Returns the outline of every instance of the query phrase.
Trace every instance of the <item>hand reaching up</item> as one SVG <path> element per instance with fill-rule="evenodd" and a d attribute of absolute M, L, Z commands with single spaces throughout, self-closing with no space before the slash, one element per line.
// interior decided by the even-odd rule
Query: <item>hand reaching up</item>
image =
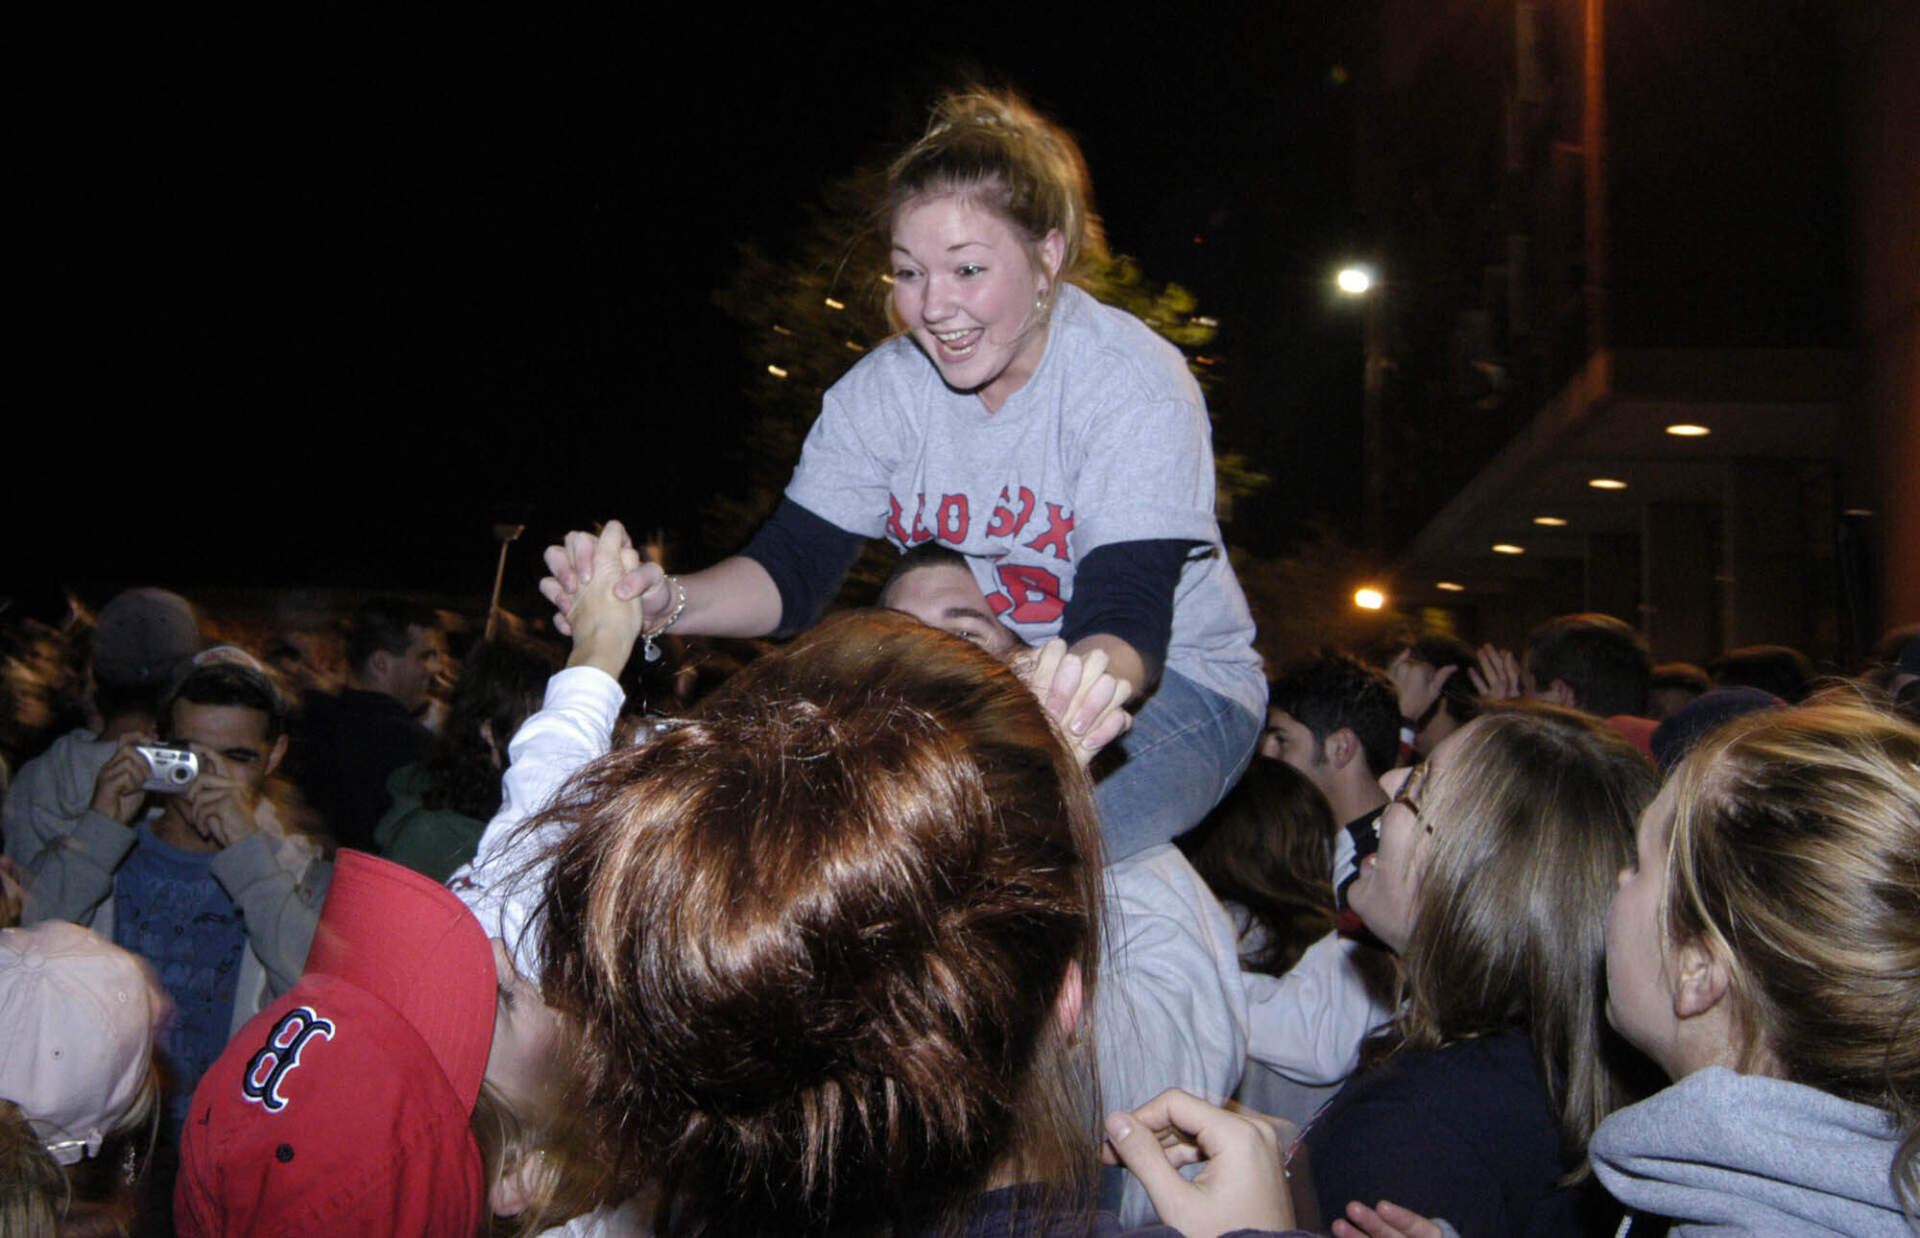
<path fill-rule="evenodd" d="M 564 548 L 549 548 L 548 561 L 552 567 L 556 552 L 573 564 L 586 563 L 586 574 L 574 578 L 563 626 L 558 618 L 555 624 L 571 634 L 574 643 L 568 666 L 593 666 L 618 679 L 644 626 L 643 604 L 631 595 L 622 598 L 618 587 L 642 565 L 620 522 L 611 520 L 598 535 L 578 530 L 567 535 Z M 558 594 L 546 590 L 551 578 L 542 585 L 543 592 L 558 603 Z"/>
<path fill-rule="evenodd" d="M 1525 695 L 1525 680 L 1519 660 L 1511 653 L 1487 643 L 1478 652 L 1478 668 L 1469 668 L 1469 676 L 1481 701 L 1492 702 L 1517 698 Z"/>
<path fill-rule="evenodd" d="M 1401 718 L 1418 722 L 1439 696 L 1444 685 L 1459 668 L 1453 665 L 1437 668 L 1412 656 L 1411 651 L 1402 651 L 1388 665 L 1387 672 L 1396 692 Z"/>

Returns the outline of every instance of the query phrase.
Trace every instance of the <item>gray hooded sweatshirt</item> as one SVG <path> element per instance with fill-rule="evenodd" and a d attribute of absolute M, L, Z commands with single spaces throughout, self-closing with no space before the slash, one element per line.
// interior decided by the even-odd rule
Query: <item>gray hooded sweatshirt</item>
<path fill-rule="evenodd" d="M 1589 1145 L 1592 1164 L 1609 1193 L 1633 1211 L 1673 1219 L 1673 1238 L 1743 1235 L 1786 1238 L 1913 1238 L 1891 1185 L 1891 1166 L 1901 1135 L 1889 1114 L 1800 1084 L 1713 1067 L 1699 1071 L 1641 1103 L 1616 1112 L 1602 1123 Z"/>

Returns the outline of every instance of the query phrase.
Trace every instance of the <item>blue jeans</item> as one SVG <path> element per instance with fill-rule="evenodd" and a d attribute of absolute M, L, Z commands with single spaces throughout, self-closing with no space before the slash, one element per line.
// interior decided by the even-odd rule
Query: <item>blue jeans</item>
<path fill-rule="evenodd" d="M 1264 723 L 1235 703 L 1173 671 L 1166 669 L 1156 690 L 1136 715 L 1132 729 L 1117 745 L 1126 759 L 1096 782 L 1095 791 L 1109 860 L 1115 860 L 1171 839 L 1196 825 L 1240 779 L 1254 750 Z"/>

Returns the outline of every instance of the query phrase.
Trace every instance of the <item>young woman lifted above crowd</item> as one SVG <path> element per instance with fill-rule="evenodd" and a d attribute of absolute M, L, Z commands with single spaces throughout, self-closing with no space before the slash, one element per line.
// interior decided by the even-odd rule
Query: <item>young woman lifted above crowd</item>
<path fill-rule="evenodd" d="M 1099 303 L 1078 286 L 1105 256 L 1083 160 L 1073 140 L 1014 96 L 971 91 L 943 99 L 924 137 L 893 162 L 876 222 L 891 252 L 891 315 L 901 334 L 872 350 L 829 390 L 779 511 L 740 554 L 703 571 L 671 577 L 649 563 L 624 580 L 621 595 L 642 601 L 647 630 L 744 636 L 797 631 L 812 623 L 866 539 L 884 536 L 903 549 L 935 540 L 965 554 L 995 615 L 1031 645 L 1057 635 L 1143 695 L 1122 763 L 1096 790 L 1109 852 L 1116 859 L 1188 829 L 1232 786 L 1256 742 L 1266 706 L 1250 615 L 1223 549 L 1214 515 L 1214 468 L 1207 408 L 1181 354 L 1137 319 Z M 546 593 L 565 612 L 591 565 L 559 546 L 548 550 Z"/>

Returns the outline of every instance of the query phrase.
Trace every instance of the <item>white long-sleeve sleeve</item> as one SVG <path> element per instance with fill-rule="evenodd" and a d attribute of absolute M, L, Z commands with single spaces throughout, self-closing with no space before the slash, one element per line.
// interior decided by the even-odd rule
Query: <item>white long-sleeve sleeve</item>
<path fill-rule="evenodd" d="M 1163 843 L 1123 859 L 1107 870 L 1107 917 L 1097 992 L 1096 1038 L 1103 1110 L 1136 1108 L 1168 1088 L 1177 1087 L 1219 1104 L 1235 1092 L 1246 1063 L 1247 1012 L 1234 925 L 1209 888 L 1177 849 Z M 1149 1202 L 1133 1175 L 1127 1175 L 1118 1211 L 1128 1227 L 1144 1225 L 1154 1216 Z"/>
<path fill-rule="evenodd" d="M 521 725 L 508 746 L 509 766 L 503 778 L 501 807 L 486 827 L 473 861 L 450 877 L 449 886 L 478 917 L 489 936 L 505 940 L 522 974 L 538 980 L 538 927 L 529 930 L 546 875 L 538 860 L 564 829 L 552 824 L 533 831 L 520 828 L 548 804 L 557 790 L 584 765 L 608 752 L 624 693 L 615 679 L 592 667 L 572 667 L 550 677 L 542 708 Z"/>
<path fill-rule="evenodd" d="M 1310 947 L 1292 969 L 1278 977 L 1257 973 L 1243 974 L 1248 1010 L 1248 1056 L 1298 1083 L 1319 1086 L 1340 1082 L 1357 1069 L 1360 1045 L 1367 1035 L 1392 1017 L 1392 1010 L 1368 979 L 1367 960 L 1359 953 L 1373 948 L 1330 933 Z"/>

